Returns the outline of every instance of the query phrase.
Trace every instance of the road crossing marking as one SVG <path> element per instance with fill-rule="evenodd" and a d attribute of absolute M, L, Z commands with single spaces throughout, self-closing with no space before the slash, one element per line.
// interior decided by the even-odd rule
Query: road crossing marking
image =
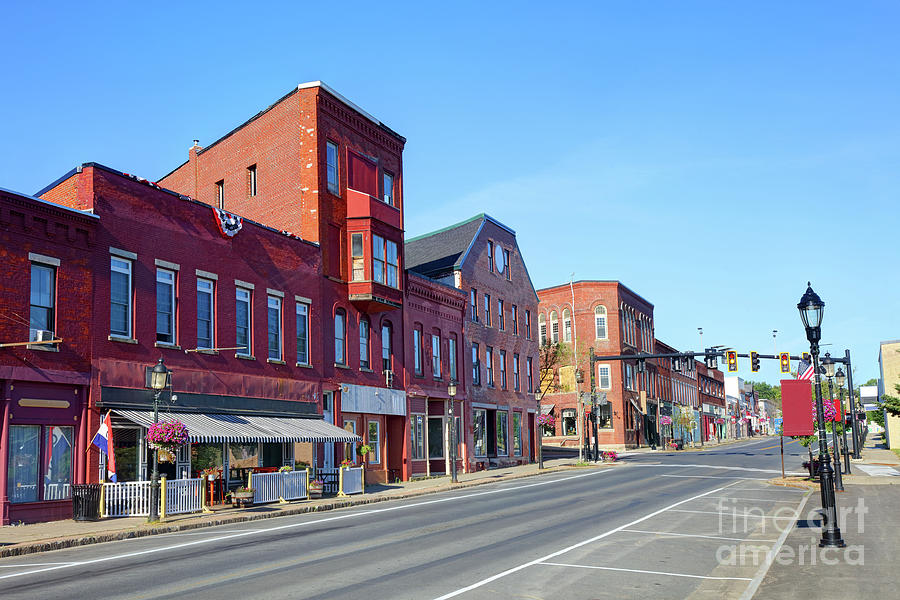
<path fill-rule="evenodd" d="M 751 581 L 751 578 L 733 577 L 727 577 L 707 576 L 657 571 L 599 566 L 580 565 L 559 563 L 543 562 L 537 564 L 554 566 L 605 570 L 661 575 L 712 580 L 724 580 Z"/>
<path fill-rule="evenodd" d="M 693 513 L 700 514 L 712 514 L 724 516 L 729 516 L 733 514 L 728 511 L 707 511 L 689 510 L 673 509 L 669 512 Z M 792 519 L 796 518 L 796 515 L 790 516 L 774 516 L 762 515 L 754 513 L 747 513 L 744 515 L 738 515 L 746 518 L 747 516 L 759 518 L 768 518 L 776 520 L 781 519 Z"/>
<path fill-rule="evenodd" d="M 744 477 L 728 476 L 721 476 L 699 475 L 683 475 L 665 474 L 661 474 L 660 477 L 685 478 L 705 478 L 716 479 L 739 480 L 766 481 L 768 480 L 765 478 Z"/>
<path fill-rule="evenodd" d="M 744 538 L 736 538 L 717 536 L 694 534 L 686 534 L 663 531 L 652 531 L 629 529 L 625 529 L 621 532 L 628 532 L 669 536 L 684 537 L 692 537 L 743 542 L 762 543 L 773 543 L 778 540 L 751 540 Z"/>

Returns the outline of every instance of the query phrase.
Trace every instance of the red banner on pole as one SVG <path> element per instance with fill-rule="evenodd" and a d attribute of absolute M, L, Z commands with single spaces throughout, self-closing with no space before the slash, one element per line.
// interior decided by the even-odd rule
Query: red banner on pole
<path fill-rule="evenodd" d="M 783 424 L 784 435 L 791 436 L 805 436 L 812 435 L 814 431 L 813 424 L 813 407 L 811 399 L 811 382 L 807 380 L 781 380 Z"/>

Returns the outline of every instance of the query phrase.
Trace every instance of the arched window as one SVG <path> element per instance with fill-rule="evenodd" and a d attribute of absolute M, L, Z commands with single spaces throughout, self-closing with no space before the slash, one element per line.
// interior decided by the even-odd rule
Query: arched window
<path fill-rule="evenodd" d="M 572 342 L 572 324 L 571 313 L 567 307 L 563 312 L 563 334 L 565 342 Z"/>
<path fill-rule="evenodd" d="M 381 338 L 382 350 L 383 370 L 387 371 L 392 369 L 392 326 L 390 322 L 384 322 L 382 326 Z"/>
<path fill-rule="evenodd" d="M 370 369 L 370 352 L 369 348 L 370 328 L 370 324 L 367 317 L 360 318 L 359 331 L 360 355 L 360 368 Z"/>
<path fill-rule="evenodd" d="M 338 309 L 335 314 L 334 321 L 335 349 L 335 364 L 347 365 L 346 348 L 346 312 L 342 309 Z"/>
<path fill-rule="evenodd" d="M 607 331 L 607 312 L 605 306 L 600 305 L 596 307 L 594 311 L 595 315 L 595 335 L 596 339 L 607 339 L 608 334 Z"/>
<path fill-rule="evenodd" d="M 550 318 L 551 340 L 552 343 L 559 343 L 559 329 L 558 314 L 555 310 L 550 313 Z"/>
<path fill-rule="evenodd" d="M 538 318 L 539 326 L 539 331 L 540 345 L 546 345 L 547 341 L 547 328 L 546 319 L 543 313 L 541 313 Z"/>

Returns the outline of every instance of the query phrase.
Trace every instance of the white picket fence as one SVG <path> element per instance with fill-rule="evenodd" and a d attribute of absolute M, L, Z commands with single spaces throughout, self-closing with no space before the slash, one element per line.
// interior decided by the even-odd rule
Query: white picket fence
<path fill-rule="evenodd" d="M 179 479 L 166 481 L 166 509 L 165 513 L 169 515 L 196 512 L 202 511 L 203 491 L 203 486 L 206 480 L 197 478 L 198 479 Z"/>
<path fill-rule="evenodd" d="M 279 499 L 290 500 L 307 498 L 307 472 L 303 470 L 280 473 L 261 473 L 252 475 L 252 486 L 254 490 L 253 503 L 277 502 Z"/>
<path fill-rule="evenodd" d="M 69 483 L 58 483 L 46 484 L 45 482 L 44 489 L 44 500 L 63 500 L 71 498 L 71 491 Z"/>
<path fill-rule="evenodd" d="M 150 481 L 137 481 L 136 482 L 104 483 L 104 506 L 102 512 L 104 516 L 113 517 L 144 516 L 149 515 L 150 497 Z"/>
<path fill-rule="evenodd" d="M 342 492 L 347 495 L 363 493 L 363 467 L 344 468 L 341 482 Z"/>

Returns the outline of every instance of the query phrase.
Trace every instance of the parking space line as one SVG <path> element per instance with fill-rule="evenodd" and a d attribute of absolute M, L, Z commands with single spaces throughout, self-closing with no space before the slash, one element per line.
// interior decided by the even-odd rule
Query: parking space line
<path fill-rule="evenodd" d="M 593 566 L 546 562 L 542 562 L 537 564 L 555 566 L 590 569 L 605 570 L 636 573 L 660 575 L 710 580 L 724 580 L 747 581 L 751 581 L 751 578 L 706 576 L 689 574 L 633 569 L 599 566 Z"/>
<path fill-rule="evenodd" d="M 592 543 L 663 513 L 673 508 L 706 496 L 720 492 L 736 483 L 732 483 L 680 501 L 646 515 L 640 518 L 593 537 L 544 556 L 522 564 L 443 595 L 434 600 L 446 600 L 480 587 L 506 576 L 543 562 Z"/>
<path fill-rule="evenodd" d="M 734 513 L 727 511 L 709 511 L 687 510 L 672 509 L 670 512 L 692 513 L 701 514 L 710 514 L 724 516 L 730 516 Z M 738 516 L 762 518 L 768 518 L 776 520 L 781 519 L 792 519 L 796 518 L 796 515 L 792 516 L 775 516 L 763 515 L 752 513 L 746 513 L 748 514 Z"/>
<path fill-rule="evenodd" d="M 621 532 L 627 532 L 649 534 L 684 537 L 700 538 L 744 542 L 751 542 L 755 543 L 762 542 L 773 543 L 778 540 L 752 540 L 745 538 L 734 538 L 717 536 L 694 534 L 686 534 L 662 531 L 652 531 L 640 530 L 626 529 Z"/>
<path fill-rule="evenodd" d="M 665 474 L 661 474 L 660 477 L 685 478 L 704 478 L 715 479 L 738 480 L 766 481 L 766 478 L 742 477 L 717 476 L 701 475 L 683 475 Z"/>
<path fill-rule="evenodd" d="M 783 486 L 771 486 L 773 487 L 761 488 L 746 488 L 748 487 L 734 488 L 741 491 L 745 491 L 786 492 L 791 492 L 804 494 L 808 491 L 804 489 L 791 488 Z"/>
<path fill-rule="evenodd" d="M 736 500 L 747 501 L 759 501 L 782 502 L 793 503 L 798 500 L 785 500 L 770 498 L 750 498 L 727 496 L 711 496 L 708 498 L 719 498 Z"/>

